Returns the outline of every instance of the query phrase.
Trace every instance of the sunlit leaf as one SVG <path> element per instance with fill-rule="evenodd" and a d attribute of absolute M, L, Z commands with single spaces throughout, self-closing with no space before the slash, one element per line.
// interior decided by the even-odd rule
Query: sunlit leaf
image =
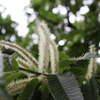
<path fill-rule="evenodd" d="M 59 53 L 60 59 L 69 59 L 69 56 L 67 54 L 60 52 Z"/>

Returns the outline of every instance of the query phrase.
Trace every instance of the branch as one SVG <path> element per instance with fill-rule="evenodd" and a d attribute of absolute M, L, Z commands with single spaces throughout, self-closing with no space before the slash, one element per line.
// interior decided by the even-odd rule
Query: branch
<path fill-rule="evenodd" d="M 32 73 L 38 75 L 36 76 L 43 75 L 47 76 L 47 74 L 44 74 L 37 72 L 30 70 L 22 68 L 19 68 L 19 70 L 20 70 Z"/>

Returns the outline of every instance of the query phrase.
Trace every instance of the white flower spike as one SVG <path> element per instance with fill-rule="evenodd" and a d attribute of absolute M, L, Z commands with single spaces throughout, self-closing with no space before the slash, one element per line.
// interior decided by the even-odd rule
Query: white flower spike
<path fill-rule="evenodd" d="M 42 23 L 40 23 L 38 27 L 39 41 L 39 58 L 38 71 L 42 73 L 46 73 L 48 67 L 49 61 L 49 50 L 50 36 L 50 32 L 47 26 L 43 21 Z"/>
<path fill-rule="evenodd" d="M 25 61 L 25 60 L 18 57 L 16 60 L 19 65 L 19 67 L 31 70 L 31 66 L 32 66 L 29 62 Z"/>
<path fill-rule="evenodd" d="M 38 63 L 38 62 L 31 54 L 21 47 L 13 43 L 12 43 L 5 41 L 1 40 L 3 41 L 0 41 L 0 45 L 1 44 L 6 47 L 8 47 L 20 54 L 21 56 L 29 62 L 33 64 L 34 66 L 35 64 L 35 69 L 37 69 Z"/>
<path fill-rule="evenodd" d="M 58 49 L 55 42 L 52 40 L 50 42 L 50 54 L 51 64 L 51 68 L 52 74 L 58 74 L 59 72 L 59 65 L 58 67 L 59 63 L 59 56 Z"/>
<path fill-rule="evenodd" d="M 95 58 L 91 58 L 88 66 L 88 70 L 86 75 L 86 79 L 89 80 L 91 79 L 93 75 L 97 72 L 97 68 L 96 59 Z M 92 45 L 90 47 L 90 53 L 92 53 L 96 54 L 95 47 L 96 46 Z"/>

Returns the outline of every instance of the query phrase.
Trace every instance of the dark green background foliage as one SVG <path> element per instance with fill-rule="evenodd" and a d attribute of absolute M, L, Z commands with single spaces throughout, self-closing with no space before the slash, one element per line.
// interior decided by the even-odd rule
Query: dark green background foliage
<path fill-rule="evenodd" d="M 88 2 L 89 0 L 64 0 L 60 0 L 61 5 L 65 7 L 67 12 L 67 14 L 66 15 L 62 15 L 58 12 L 59 13 L 55 14 L 51 11 L 55 8 L 58 7 L 57 0 L 31 0 L 30 3 L 29 8 L 33 10 L 33 13 L 28 12 L 26 7 L 26 9 L 25 13 L 26 13 L 28 19 L 33 18 L 35 14 L 36 18 L 32 21 L 28 21 L 28 27 L 29 31 L 26 36 L 27 37 L 22 37 L 18 36 L 17 31 L 15 28 L 17 27 L 17 23 L 11 20 L 11 18 L 9 15 L 5 18 L 1 17 L 3 12 L 0 12 L 0 40 L 5 39 L 3 40 L 11 41 L 11 37 L 14 36 L 16 40 L 12 42 L 14 42 L 26 49 L 30 52 L 37 58 L 38 58 L 38 45 L 35 43 L 32 35 L 37 33 L 33 26 L 36 26 L 36 22 L 44 20 L 48 25 L 52 34 L 54 34 L 56 37 L 55 41 L 58 45 L 59 52 L 60 58 L 60 72 L 62 73 L 70 71 L 76 78 L 79 86 L 82 90 L 85 100 L 97 100 L 98 96 L 97 97 L 98 91 L 97 87 L 100 89 L 100 79 L 99 80 L 100 72 L 100 66 L 98 63 L 98 71 L 97 75 L 98 75 L 97 79 L 92 78 L 90 82 L 85 85 L 83 85 L 83 81 L 85 80 L 85 76 L 87 69 L 88 60 L 82 59 L 79 60 L 75 59 L 75 61 L 69 61 L 70 58 L 77 57 L 84 55 L 85 53 L 89 51 L 88 46 L 92 44 L 95 44 L 97 53 L 99 57 L 99 54 L 98 54 L 100 47 L 100 0 L 91 0 L 93 2 L 86 4 L 85 3 L 86 1 Z M 34 89 L 34 91 L 30 90 L 33 94 L 29 100 L 54 100 L 55 96 L 53 98 L 47 87 L 47 84 L 43 85 L 44 84 L 41 85 L 37 80 Z M 87 13 L 83 14 L 80 15 L 83 16 L 84 20 L 77 21 L 76 19 L 74 23 L 71 23 L 70 18 L 70 13 L 72 13 L 76 16 L 81 7 L 84 7 L 82 6 L 86 6 L 90 9 Z M 57 82 L 60 76 L 50 76 L 48 78 L 49 82 L 51 83 L 49 84 L 52 88 L 53 81 L 52 83 L 49 79 L 50 77 L 54 77 L 52 78 L 58 77 L 55 79 Z M 58 44 L 60 40 L 64 40 L 62 39 L 66 40 L 63 46 Z M 32 82 L 36 80 L 34 78 L 27 86 L 23 91 L 27 91 L 27 89 Z M 88 98 L 86 92 L 86 91 L 87 87 L 90 94 Z M 21 95 L 24 96 L 24 93 L 22 93 L 19 98 L 18 100 L 21 100 Z M 16 75 L 18 74 L 14 74 L 16 77 L 20 77 L 20 73 L 18 73 L 19 76 Z M 91 96 L 93 93 L 95 97 L 96 95 L 96 99 L 95 99 Z M 9 82 L 5 84 L 8 84 L 12 79 L 13 78 L 9 79 L 8 77 Z M 6 53 L 11 54 L 9 50 Z M 67 29 L 68 27 L 70 30 L 69 32 Z M 3 52 L 5 52 L 5 50 L 3 47 Z M 9 66 L 8 70 L 11 70 Z M 94 85 L 94 88 L 90 87 Z M 66 98 L 65 100 L 70 100 Z M 74 1 L 74 5 L 72 2 Z M 100 94 L 99 92 L 99 96 L 100 98 Z M 35 99 L 31 99 L 34 98 L 35 96 Z M 98 84 L 99 88 L 97 85 Z"/>

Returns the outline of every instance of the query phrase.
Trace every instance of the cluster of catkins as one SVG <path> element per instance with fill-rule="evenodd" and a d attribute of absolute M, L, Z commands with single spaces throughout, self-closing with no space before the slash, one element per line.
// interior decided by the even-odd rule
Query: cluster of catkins
<path fill-rule="evenodd" d="M 50 32 L 50 31 L 45 22 L 42 22 L 38 24 L 37 28 L 39 39 L 39 46 L 38 44 L 39 53 L 38 53 L 39 55 L 38 60 L 30 53 L 21 47 L 13 43 L 6 41 L 2 40 L 1 42 L 0 40 L 0 44 L 7 48 L 9 48 L 15 51 L 23 57 L 20 57 L 16 58 L 16 60 L 20 68 L 23 68 L 28 70 L 32 70 L 32 66 L 33 68 L 36 72 L 42 73 L 41 74 L 43 75 L 36 77 L 40 80 L 44 78 L 43 74 L 49 74 L 48 71 L 49 66 L 51 68 L 50 71 L 51 69 L 51 74 L 58 74 L 59 72 L 59 66 L 58 68 L 59 58 L 58 49 L 56 44 L 53 39 L 50 38 L 51 33 Z M 33 74 L 28 74 L 28 78 L 26 79 L 19 80 L 15 82 L 14 81 L 7 85 L 7 87 L 9 94 L 14 95 L 15 95 L 21 92 L 21 91 L 26 85 L 26 84 L 30 82 L 34 76 Z"/>

